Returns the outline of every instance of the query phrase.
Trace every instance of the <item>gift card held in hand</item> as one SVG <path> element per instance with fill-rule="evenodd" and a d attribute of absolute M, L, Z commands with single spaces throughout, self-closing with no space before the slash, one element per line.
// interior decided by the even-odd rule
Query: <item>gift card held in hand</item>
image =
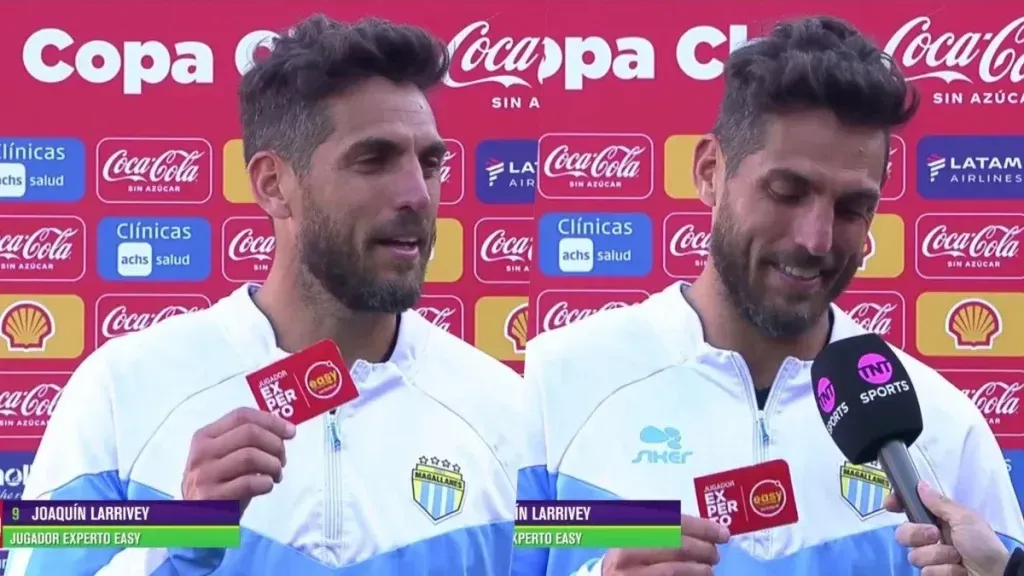
<path fill-rule="evenodd" d="M 799 520 L 788 463 L 781 459 L 701 477 L 695 479 L 695 487 L 701 517 L 716 521 L 729 529 L 732 536 L 792 524 Z"/>
<path fill-rule="evenodd" d="M 358 392 L 336 344 L 329 340 L 323 340 L 305 349 L 247 375 L 246 379 L 261 410 L 274 414 L 296 425 L 329 411 L 358 397 Z"/>

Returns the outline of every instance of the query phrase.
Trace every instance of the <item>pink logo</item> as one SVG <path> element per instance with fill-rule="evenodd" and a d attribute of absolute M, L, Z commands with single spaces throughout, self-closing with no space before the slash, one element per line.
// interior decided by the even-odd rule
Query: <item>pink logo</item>
<path fill-rule="evenodd" d="M 889 383 L 893 375 L 893 367 L 890 361 L 882 355 L 875 353 L 867 353 L 862 355 L 858 362 L 858 373 L 862 379 L 869 383 L 876 385 L 880 385 Z"/>
<path fill-rule="evenodd" d="M 1 215 L 0 220 L 0 282 L 73 282 L 84 278 L 86 267 L 86 225 L 80 218 L 73 216 L 39 216 Z"/>
<path fill-rule="evenodd" d="M 195 294 L 108 294 L 100 297 L 96 303 L 96 346 L 98 347 L 108 340 L 147 328 L 161 321 L 174 316 L 198 311 L 210 306 L 210 301 L 206 296 Z"/>
<path fill-rule="evenodd" d="M 440 172 L 441 187 L 440 192 L 440 205 L 451 205 L 458 204 L 465 196 L 465 149 L 460 141 L 453 139 L 445 139 L 447 149 Z"/>
<path fill-rule="evenodd" d="M 474 225 L 474 241 L 476 252 L 474 263 L 474 276 L 482 283 L 520 284 L 528 283 L 533 254 L 534 221 L 530 218 L 483 218 Z"/>
<path fill-rule="evenodd" d="M 891 344 L 901 349 L 905 346 L 906 336 L 906 306 L 903 296 L 896 292 L 878 291 L 847 291 L 840 296 L 836 303 L 850 318 L 866 331 L 874 333 L 886 340 Z"/>
<path fill-rule="evenodd" d="M 950 214 L 931 213 L 920 216 L 915 225 L 918 249 L 916 255 L 916 269 L 922 278 L 957 280 L 965 279 L 982 280 L 1024 280 L 1024 258 L 1021 253 L 1020 246 L 1024 229 L 1024 214 Z"/>
<path fill-rule="evenodd" d="M 817 383 L 816 390 L 819 408 L 824 412 L 829 414 L 834 410 L 836 402 L 836 397 L 834 387 L 829 378 L 821 377 Z"/>
<path fill-rule="evenodd" d="M 223 223 L 221 236 L 222 244 L 222 273 L 225 279 L 240 283 L 265 281 L 274 257 L 275 240 L 272 223 L 266 217 L 230 217 Z"/>
<path fill-rule="evenodd" d="M 672 278 L 693 279 L 700 275 L 706 264 L 710 249 L 711 227 L 711 212 L 700 212 L 698 213 L 671 213 L 663 220 L 663 267 L 666 274 Z"/>
<path fill-rule="evenodd" d="M 547 290 L 540 293 L 537 298 L 537 334 L 564 327 L 595 314 L 605 311 L 624 308 L 643 301 L 649 296 L 647 292 L 636 290 Z"/>
<path fill-rule="evenodd" d="M 462 300 L 454 296 L 441 295 L 437 296 L 424 295 L 420 300 L 416 308 L 417 312 L 435 326 L 444 330 L 461 339 L 465 337 L 464 317 L 465 319 L 464 306 Z"/>
<path fill-rule="evenodd" d="M 150 203 L 171 204 L 193 204 L 204 203 L 212 197 L 213 185 L 212 159 L 213 155 L 212 147 L 208 141 L 198 138 L 105 138 L 96 145 L 96 189 L 98 197 L 105 203 L 120 204 Z"/>
<path fill-rule="evenodd" d="M 537 186 L 537 193 L 548 199 L 607 200 L 645 199 L 652 194 L 654 179 L 653 143 L 648 136 L 640 134 L 583 134 L 549 133 L 539 139 L 539 163 Z"/>
<path fill-rule="evenodd" d="M 0 437 L 6 449 L 17 450 L 35 450 L 42 436 L 70 375 L 70 372 L 4 372 L 0 374 L 3 385 L 0 389 Z"/>

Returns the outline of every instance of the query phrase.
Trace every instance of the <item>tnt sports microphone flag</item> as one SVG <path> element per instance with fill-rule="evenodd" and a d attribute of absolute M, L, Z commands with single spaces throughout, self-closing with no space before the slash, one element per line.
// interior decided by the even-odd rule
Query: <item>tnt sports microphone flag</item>
<path fill-rule="evenodd" d="M 810 370 L 819 412 L 829 434 L 848 460 L 854 464 L 863 464 L 875 460 L 882 446 L 889 441 L 898 440 L 910 447 L 922 432 L 923 426 L 921 410 L 915 391 L 906 370 L 890 346 L 872 332 L 830 343 L 815 359 Z"/>
<path fill-rule="evenodd" d="M 240 527 L 241 509 L 238 501 L 143 501 L 121 502 L 81 501 L 31 501 L 9 502 L 0 501 L 0 536 L 4 548 L 232 548 L 240 547 Z"/>
<path fill-rule="evenodd" d="M 514 546 L 525 548 L 594 548 L 598 549 L 617 548 L 678 548 L 682 540 L 681 519 L 681 501 L 564 501 L 518 501 L 517 506 L 514 533 Z"/>

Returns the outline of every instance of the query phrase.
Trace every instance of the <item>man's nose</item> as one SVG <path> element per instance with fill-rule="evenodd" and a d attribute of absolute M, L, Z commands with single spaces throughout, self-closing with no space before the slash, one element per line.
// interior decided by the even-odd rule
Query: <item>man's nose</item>
<path fill-rule="evenodd" d="M 826 206 L 821 202 L 798 214 L 793 222 L 796 243 L 813 255 L 818 256 L 823 256 L 831 252 L 833 241 L 834 217 L 834 211 L 831 206 Z"/>
<path fill-rule="evenodd" d="M 409 209 L 420 212 L 428 208 L 431 200 L 431 194 L 429 182 L 424 175 L 422 166 L 416 157 L 405 162 L 402 169 L 395 174 L 395 179 L 391 186 L 393 207 L 397 210 Z"/>

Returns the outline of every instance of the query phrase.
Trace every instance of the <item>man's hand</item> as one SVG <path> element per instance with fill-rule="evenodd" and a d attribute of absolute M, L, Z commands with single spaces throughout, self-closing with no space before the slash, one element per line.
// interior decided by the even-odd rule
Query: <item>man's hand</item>
<path fill-rule="evenodd" d="M 286 462 L 284 440 L 294 437 L 296 431 L 294 425 L 274 415 L 250 408 L 239 408 L 196 432 L 192 440 L 182 485 L 183 498 L 187 500 L 239 500 L 243 511 L 254 496 L 270 493 L 274 484 L 281 481 L 283 468 Z"/>
<path fill-rule="evenodd" d="M 948 527 L 947 544 L 940 542 L 940 530 L 933 525 L 908 523 L 897 528 L 896 537 L 898 543 L 911 549 L 909 560 L 912 565 L 922 569 L 921 576 L 1002 576 L 1009 559 L 1009 553 L 996 534 L 981 517 L 931 488 L 926 482 L 918 484 L 918 492 L 924 505 Z M 889 512 L 902 513 L 903 509 L 894 494 L 890 494 L 883 503 Z"/>
<path fill-rule="evenodd" d="M 713 566 L 719 562 L 718 545 L 726 543 L 730 536 L 728 530 L 716 522 L 700 518 L 682 515 L 682 541 L 680 549 L 638 550 L 614 549 L 606 554 L 602 563 L 602 576 L 709 576 L 713 574 Z"/>

